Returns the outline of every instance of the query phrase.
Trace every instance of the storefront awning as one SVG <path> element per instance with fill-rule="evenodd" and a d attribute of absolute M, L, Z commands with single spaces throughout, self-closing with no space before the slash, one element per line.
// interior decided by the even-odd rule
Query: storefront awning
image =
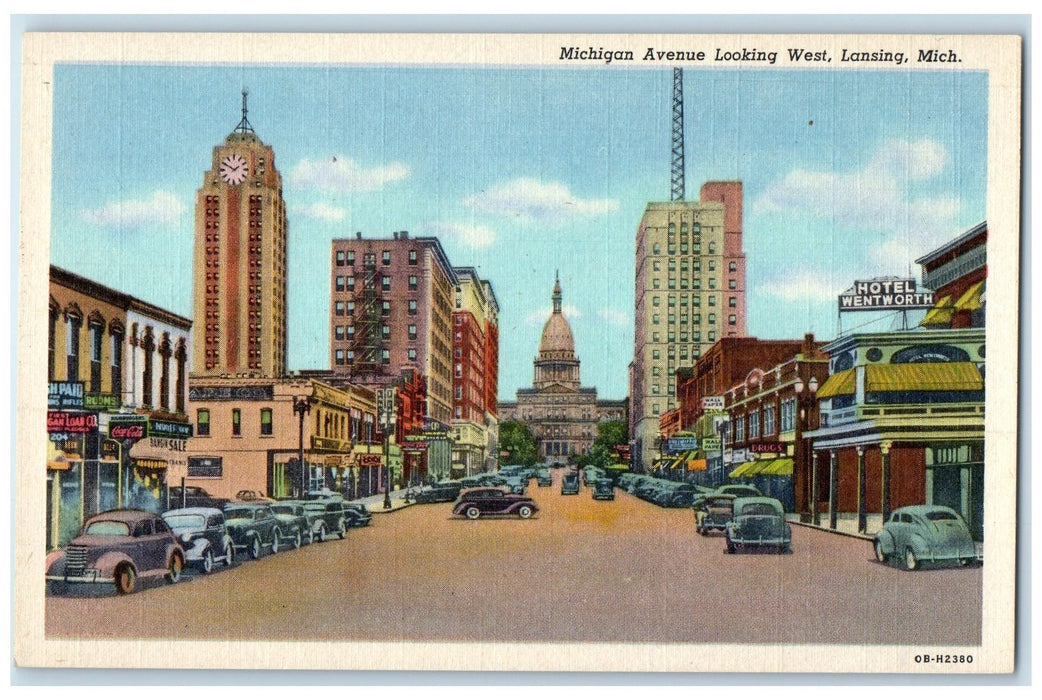
<path fill-rule="evenodd" d="M 793 465 L 794 463 L 792 458 L 779 458 L 772 461 L 759 471 L 759 474 L 773 476 L 791 476 L 793 473 Z"/>
<path fill-rule="evenodd" d="M 981 307 L 981 292 L 984 285 L 984 280 L 971 286 L 955 303 L 955 308 L 959 310 L 968 311 L 975 311 Z"/>
<path fill-rule="evenodd" d="M 729 478 L 738 478 L 752 475 L 751 474 L 752 470 L 756 469 L 758 465 L 758 461 L 754 460 L 753 461 L 745 462 L 729 474 Z"/>
<path fill-rule="evenodd" d="M 853 394 L 855 393 L 855 369 L 848 369 L 829 376 L 819 389 L 817 393 L 819 398 L 830 398 L 834 396 Z"/>
<path fill-rule="evenodd" d="M 933 307 L 929 310 L 920 323 L 921 326 L 934 325 L 949 325 L 954 308 L 952 305 L 950 295 L 946 295 L 937 301 Z"/>
<path fill-rule="evenodd" d="M 687 471 L 707 471 L 707 459 L 699 459 L 691 458 L 687 460 Z"/>
<path fill-rule="evenodd" d="M 982 391 L 984 387 L 983 379 L 975 364 L 971 362 L 942 362 L 940 363 L 919 363 L 876 365 L 868 365 L 865 369 L 865 392 L 910 391 Z"/>

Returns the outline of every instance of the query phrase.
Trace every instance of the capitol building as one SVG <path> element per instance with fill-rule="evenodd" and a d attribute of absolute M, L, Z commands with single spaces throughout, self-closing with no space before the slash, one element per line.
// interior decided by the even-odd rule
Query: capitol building
<path fill-rule="evenodd" d="M 512 420 L 526 423 L 535 437 L 540 457 L 544 461 L 566 461 L 568 456 L 582 454 L 589 449 L 597 435 L 597 424 L 603 420 L 627 421 L 627 400 L 597 400 L 597 388 L 580 386 L 580 361 L 576 355 L 572 330 L 562 311 L 562 292 L 560 282 L 557 278 L 552 293 L 553 310 L 543 328 L 538 354 L 534 362 L 534 380 L 532 388 L 518 389 L 515 402 L 500 402 L 500 421 Z"/>

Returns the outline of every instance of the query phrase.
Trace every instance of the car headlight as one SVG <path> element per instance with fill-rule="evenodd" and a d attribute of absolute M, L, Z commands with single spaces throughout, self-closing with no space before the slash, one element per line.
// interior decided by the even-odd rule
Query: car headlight
<path fill-rule="evenodd" d="M 193 538 L 193 533 L 184 533 L 181 537 L 182 540 L 186 545 L 191 543 Z"/>

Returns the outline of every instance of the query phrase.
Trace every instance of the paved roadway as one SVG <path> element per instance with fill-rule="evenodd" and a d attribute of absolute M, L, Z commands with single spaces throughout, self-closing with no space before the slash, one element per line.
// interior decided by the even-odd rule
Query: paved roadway
<path fill-rule="evenodd" d="M 697 536 L 690 509 L 661 509 L 618 490 L 616 501 L 593 501 L 587 487 L 577 496 L 560 496 L 557 471 L 553 488 L 529 488 L 542 510 L 532 519 L 502 518 L 468 521 L 451 517 L 452 504 L 419 505 L 375 516 L 371 527 L 351 531 L 346 539 L 318 544 L 190 577 L 176 585 L 154 585 L 129 596 L 52 596 L 47 599 L 46 633 L 53 636 L 103 638 L 263 639 L 494 641 L 597 641 L 723 643 L 803 643 L 975 645 L 980 642 L 982 568 L 941 568 L 907 572 L 875 563 L 869 542 L 793 526 L 793 554 L 725 554 L 722 536 Z"/>

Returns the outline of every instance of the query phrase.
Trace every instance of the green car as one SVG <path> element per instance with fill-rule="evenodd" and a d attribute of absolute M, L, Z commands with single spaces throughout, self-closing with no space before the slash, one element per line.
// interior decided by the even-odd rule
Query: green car
<path fill-rule="evenodd" d="M 759 548 L 769 548 L 781 553 L 791 552 L 791 528 L 785 520 L 785 514 L 782 504 L 777 499 L 765 497 L 743 497 L 734 499 L 732 520 L 725 527 L 727 543 L 727 553 L 732 554 L 740 550 Z"/>
<path fill-rule="evenodd" d="M 874 539 L 874 551 L 877 560 L 883 563 L 898 559 L 906 570 L 915 570 L 924 562 L 955 562 L 966 566 L 979 561 L 980 557 L 967 525 L 959 513 L 950 508 L 936 505 L 914 505 L 895 510 Z"/>

